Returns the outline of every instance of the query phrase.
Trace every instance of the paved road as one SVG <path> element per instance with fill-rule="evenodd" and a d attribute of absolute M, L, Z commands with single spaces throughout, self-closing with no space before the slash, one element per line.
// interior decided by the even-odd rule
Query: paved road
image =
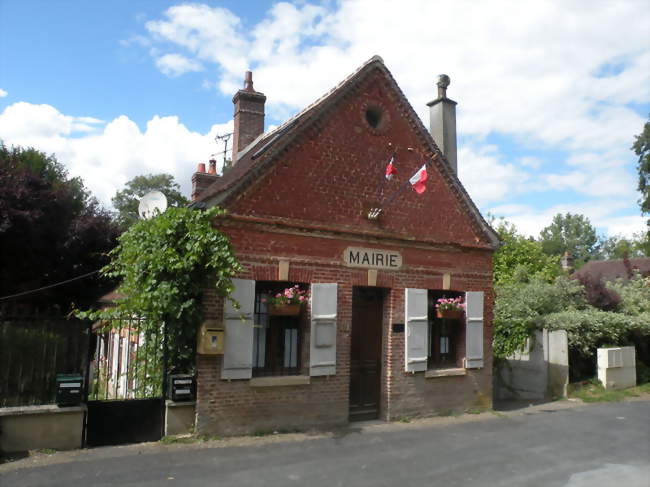
<path fill-rule="evenodd" d="M 126 456 L 93 453 L 72 462 L 0 472 L 0 486 L 5 487 L 36 486 L 40 485 L 59 486 L 281 486 L 331 487 L 336 486 L 485 486 L 650 487 L 650 400 L 612 404 L 582 405 L 566 409 L 543 408 L 535 414 L 491 415 L 479 421 L 453 421 L 447 425 L 415 424 L 365 430 L 362 434 L 352 431 L 338 437 L 237 447 L 179 448 L 169 451 Z"/>

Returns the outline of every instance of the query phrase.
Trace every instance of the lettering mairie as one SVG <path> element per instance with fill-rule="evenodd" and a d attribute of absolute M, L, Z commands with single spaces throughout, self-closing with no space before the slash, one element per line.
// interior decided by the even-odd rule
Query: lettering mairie
<path fill-rule="evenodd" d="M 360 248 L 354 247 L 348 247 L 344 252 L 343 260 L 347 265 L 351 267 L 374 268 L 396 270 L 401 268 L 402 264 L 402 257 L 400 253 L 396 251 L 391 251 L 379 249 Z"/>

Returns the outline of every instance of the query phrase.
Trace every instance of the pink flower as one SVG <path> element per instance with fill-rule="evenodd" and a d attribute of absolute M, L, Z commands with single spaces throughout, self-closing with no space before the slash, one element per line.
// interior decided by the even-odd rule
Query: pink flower
<path fill-rule="evenodd" d="M 261 301 L 263 303 L 267 303 L 267 299 L 266 298 L 262 298 Z"/>

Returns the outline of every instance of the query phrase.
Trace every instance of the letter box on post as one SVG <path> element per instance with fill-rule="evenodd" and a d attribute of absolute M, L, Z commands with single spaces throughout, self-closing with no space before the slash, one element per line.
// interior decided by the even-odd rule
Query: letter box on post
<path fill-rule="evenodd" d="M 199 334 L 197 351 L 199 354 L 210 355 L 224 354 L 224 336 L 223 325 L 219 322 L 212 320 L 208 320 L 202 324 Z"/>
<path fill-rule="evenodd" d="M 191 375 L 181 374 L 169 375 L 169 383 L 170 399 L 175 402 L 190 401 L 195 400 L 195 377 Z"/>
<path fill-rule="evenodd" d="M 83 391 L 83 377 L 79 374 L 57 374 L 56 379 L 57 390 L 56 391 L 56 404 L 59 406 L 75 406 L 81 404 Z"/>

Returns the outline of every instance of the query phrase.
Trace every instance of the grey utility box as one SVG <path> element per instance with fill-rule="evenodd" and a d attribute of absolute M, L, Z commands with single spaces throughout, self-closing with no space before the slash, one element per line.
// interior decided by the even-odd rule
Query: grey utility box
<path fill-rule="evenodd" d="M 81 404 L 83 392 L 83 377 L 79 374 L 57 374 L 56 379 L 57 388 L 56 393 L 56 404 L 59 406 L 75 406 Z"/>
<path fill-rule="evenodd" d="M 196 383 L 194 375 L 181 374 L 169 375 L 169 397 L 173 402 L 191 401 L 195 400 Z"/>

